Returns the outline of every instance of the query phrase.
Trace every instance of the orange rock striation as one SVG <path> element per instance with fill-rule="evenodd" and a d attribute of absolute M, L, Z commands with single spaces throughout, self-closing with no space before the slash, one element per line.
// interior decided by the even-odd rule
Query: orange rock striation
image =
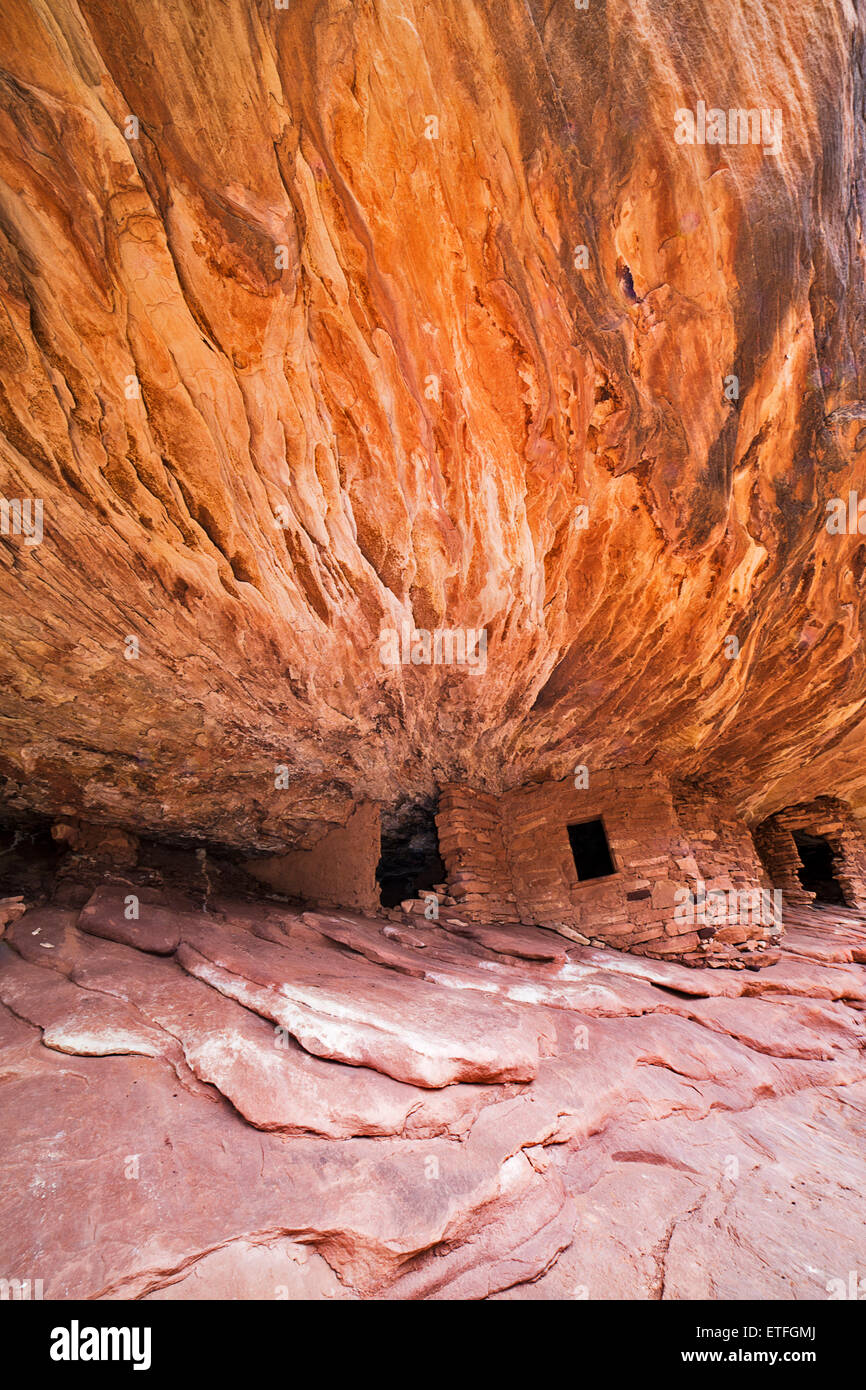
<path fill-rule="evenodd" d="M 200 838 L 259 854 L 308 847 L 366 799 L 390 808 L 460 782 L 499 795 L 534 780 L 623 765 L 718 782 L 751 822 L 807 796 L 834 795 L 865 809 L 862 494 L 866 495 L 863 13 L 830 3 L 594 4 L 392 0 L 230 4 L 7 0 L 0 18 L 0 488 L 5 503 L 0 549 L 3 801 L 16 810 L 115 825 L 135 834 Z M 428 634 L 430 660 L 383 659 L 383 634 Z M 485 634 L 484 661 L 436 661 L 434 652 L 468 631 Z"/>

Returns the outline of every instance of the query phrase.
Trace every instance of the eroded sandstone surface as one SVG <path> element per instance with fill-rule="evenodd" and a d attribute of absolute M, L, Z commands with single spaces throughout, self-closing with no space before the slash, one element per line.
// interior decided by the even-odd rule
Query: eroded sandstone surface
<path fill-rule="evenodd" d="M 552 933 L 524 928 L 496 934 L 452 919 L 408 926 L 348 913 L 298 912 L 276 902 L 217 898 L 199 912 L 165 892 L 140 893 L 136 922 L 123 916 L 127 889 L 107 883 L 79 911 L 54 904 L 11 916 L 0 949 L 0 1173 L 0 1266 L 6 1278 L 41 1279 L 48 1298 L 822 1298 L 864 1265 L 866 920 L 843 909 L 792 911 L 780 961 L 760 971 L 703 971 L 570 944 Z"/>
<path fill-rule="evenodd" d="M 820 1298 L 866 1264 L 862 1210 L 866 1105 L 866 764 L 864 760 L 866 512 L 864 10 L 848 0 L 646 0 L 225 0 L 6 0 L 0 14 L 0 1123 L 0 1279 L 42 1280 L 45 1298 Z M 744 140 L 680 142 L 681 113 L 711 109 Z M 785 891 L 785 923 L 740 921 L 743 892 Z M 674 917 L 683 892 L 732 894 L 715 925 Z M 570 833 L 595 817 L 607 860 L 588 873 Z"/>
<path fill-rule="evenodd" d="M 0 17 L 0 482 L 3 497 L 44 502 L 44 537 L 0 536 L 3 800 L 9 807 L 270 853 L 311 844 L 368 798 L 390 809 L 456 781 L 499 791 L 588 762 L 718 777 L 750 818 L 823 791 L 864 806 L 863 536 L 827 532 L 827 502 L 865 492 L 863 8 L 824 0 L 572 4 L 570 0 L 409 0 L 198 3 L 8 0 Z M 380 634 L 403 627 L 486 631 L 487 667 L 381 665 Z M 699 104 L 780 112 L 779 146 L 676 143 L 676 110 Z"/>

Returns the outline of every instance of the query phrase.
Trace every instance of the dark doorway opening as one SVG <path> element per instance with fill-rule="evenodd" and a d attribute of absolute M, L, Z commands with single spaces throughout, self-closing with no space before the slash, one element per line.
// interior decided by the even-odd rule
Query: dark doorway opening
<path fill-rule="evenodd" d="M 844 893 L 835 875 L 835 863 L 832 847 L 824 837 L 801 831 L 793 831 L 793 838 L 803 866 L 797 871 L 803 888 L 816 894 L 816 901 L 841 905 L 845 903 Z"/>
<path fill-rule="evenodd" d="M 383 907 L 397 907 L 403 900 L 415 898 L 446 881 L 446 870 L 440 855 L 433 802 L 424 802 L 402 807 L 390 817 L 383 817 L 381 841 L 381 855 L 376 874 L 380 887 L 380 902 Z"/>
<path fill-rule="evenodd" d="M 579 881 L 595 879 L 612 875 L 616 872 L 602 819 L 588 821 L 567 826 L 569 841 Z"/>
<path fill-rule="evenodd" d="M 31 900 L 42 900 L 52 895 L 56 884 L 57 872 L 66 851 L 66 845 L 52 838 L 50 818 L 34 818 L 27 820 L 0 823 L 0 897 L 22 895 Z"/>

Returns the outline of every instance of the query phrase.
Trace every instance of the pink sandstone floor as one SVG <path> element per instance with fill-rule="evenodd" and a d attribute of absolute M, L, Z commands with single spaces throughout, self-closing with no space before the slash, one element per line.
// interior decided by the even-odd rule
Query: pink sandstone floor
<path fill-rule="evenodd" d="M 854 1269 L 866 1274 L 863 1192 L 866 1187 L 866 921 L 843 909 L 790 913 L 781 962 L 762 971 L 699 971 L 575 945 L 542 930 L 397 924 L 345 913 L 293 912 L 274 903 L 214 899 L 205 914 L 142 889 L 139 921 L 125 920 L 121 887 L 105 885 L 82 911 L 35 908 L 8 925 L 0 949 L 0 1277 L 43 1279 L 44 1298 L 823 1298 Z"/>

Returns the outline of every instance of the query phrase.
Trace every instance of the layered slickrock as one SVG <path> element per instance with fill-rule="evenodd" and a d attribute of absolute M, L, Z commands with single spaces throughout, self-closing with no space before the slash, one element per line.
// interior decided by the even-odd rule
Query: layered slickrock
<path fill-rule="evenodd" d="M 123 917 L 122 889 L 106 885 L 81 912 L 48 905 L 10 922 L 0 953 L 0 1166 L 0 1270 L 6 1280 L 42 1279 L 44 1298 L 553 1298 L 830 1297 L 862 1263 L 864 1235 L 859 1200 L 866 1174 L 860 1135 L 866 1115 L 866 918 L 845 910 L 791 912 L 782 961 L 759 972 L 703 971 L 575 945 L 543 930 L 516 929 L 501 952 L 484 925 L 406 927 L 350 913 L 298 913 L 274 902 L 218 898 L 198 914 L 166 893 L 140 896 L 137 921 Z M 406 1060 L 384 1045 L 346 1066 L 346 1039 L 359 1034 L 358 1003 L 365 1000 L 365 1026 L 387 1037 L 401 999 L 404 1039 L 438 1066 L 448 1053 L 455 1080 L 417 1083 L 398 1076 Z M 323 985 L 310 1007 L 345 1024 L 311 1055 L 303 1044 L 310 1020 L 294 1017 L 275 1027 L 271 995 L 295 998 L 315 970 Z M 467 1060 L 467 1041 L 483 1036 L 500 1051 L 480 1082 Z M 528 1037 L 539 1044 L 531 1078 L 512 1074 Z M 438 1033 L 425 1021 L 423 999 L 432 991 L 439 1000 Z"/>
<path fill-rule="evenodd" d="M 863 536 L 826 530 L 827 501 L 865 490 L 863 17 L 860 7 L 807 0 L 590 4 L 472 0 L 228 4 L 7 0 L 0 18 L 0 495 L 44 503 L 43 539 L 4 527 L 0 550 L 3 799 L 12 809 L 278 854 L 310 847 L 365 799 L 390 808 L 459 781 L 496 793 L 584 764 L 723 778 L 738 809 L 757 819 L 808 794 L 844 795 L 864 810 Z M 677 110 L 699 105 L 780 111 L 781 146 L 676 143 Z M 409 628 L 485 631 L 487 667 L 382 664 L 379 634 Z"/>

